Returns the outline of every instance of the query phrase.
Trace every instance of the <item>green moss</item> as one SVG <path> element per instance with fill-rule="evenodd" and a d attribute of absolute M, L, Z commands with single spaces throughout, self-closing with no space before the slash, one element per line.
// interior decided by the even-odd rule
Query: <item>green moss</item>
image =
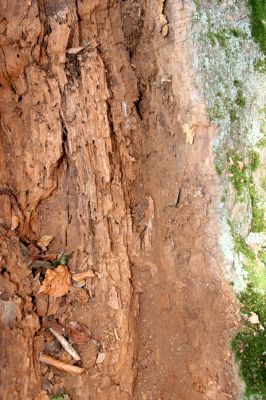
<path fill-rule="evenodd" d="M 259 251 L 258 255 L 259 259 L 264 265 L 266 268 L 266 255 L 265 251 L 261 250 L 262 251 Z"/>
<path fill-rule="evenodd" d="M 218 119 L 222 119 L 224 116 L 224 112 L 221 105 L 217 101 L 213 106 L 208 108 L 208 115 L 210 120 L 213 121 L 217 120 Z"/>
<path fill-rule="evenodd" d="M 252 263 L 256 261 L 256 257 L 254 253 L 252 251 L 247 245 L 245 240 L 242 236 L 238 234 L 235 228 L 232 223 L 230 223 L 231 233 L 232 236 L 234 240 L 235 246 L 235 250 L 237 254 L 243 254 L 247 260 L 247 261 Z"/>
<path fill-rule="evenodd" d="M 264 232 L 266 229 L 265 215 L 265 211 L 263 207 L 261 205 L 261 201 L 257 193 L 254 185 L 250 185 L 249 191 L 250 199 L 251 197 L 252 211 L 252 224 L 251 228 L 252 232 Z"/>
<path fill-rule="evenodd" d="M 240 197 L 243 193 L 245 188 L 246 188 L 250 181 L 250 177 L 249 177 L 247 168 L 244 165 L 243 169 L 240 168 L 238 163 L 243 162 L 241 158 L 237 155 L 232 153 L 233 152 L 228 152 L 228 164 L 229 162 L 228 169 L 230 178 L 233 184 L 238 195 Z M 234 163 L 230 163 L 230 158 L 233 162 Z"/>
<path fill-rule="evenodd" d="M 261 181 L 261 186 L 264 191 L 266 191 L 266 176 L 264 176 Z"/>
<path fill-rule="evenodd" d="M 229 28 L 224 28 L 218 31 L 213 31 L 211 26 L 210 25 L 210 29 L 208 33 L 207 32 L 207 37 L 210 41 L 212 45 L 216 45 L 218 43 L 221 47 L 226 48 L 228 40 L 233 37 L 236 38 L 246 38 L 247 34 L 244 32 L 235 27 Z"/>
<path fill-rule="evenodd" d="M 194 0 L 195 3 L 198 10 L 201 6 L 201 0 Z"/>
<path fill-rule="evenodd" d="M 246 384 L 246 396 L 259 395 L 264 399 L 266 398 L 266 366 L 265 368 L 266 358 L 263 354 L 265 350 L 265 333 L 260 331 L 255 333 L 252 329 L 239 332 L 232 341 L 232 346 L 240 365 L 240 372 Z"/>
<path fill-rule="evenodd" d="M 235 244 L 236 253 L 244 255 L 244 267 L 248 274 L 248 279 L 249 283 L 246 289 L 240 294 L 239 299 L 242 306 L 241 311 L 243 318 L 243 326 L 240 332 L 237 333 L 232 342 L 232 348 L 236 355 L 239 365 L 241 374 L 246 384 L 246 397 L 248 398 L 253 395 L 260 395 L 262 399 L 266 398 L 266 357 L 264 353 L 266 350 L 266 340 L 265 331 L 260 328 L 259 324 L 252 324 L 248 321 L 248 317 L 253 313 L 257 314 L 262 327 L 266 323 L 266 269 L 260 265 L 257 257 L 247 245 L 244 238 L 237 233 L 232 223 L 230 223 L 231 231 Z M 266 254 L 262 249 L 258 255 L 259 259 L 266 263 Z"/>
<path fill-rule="evenodd" d="M 263 53 L 266 54 L 266 22 L 265 24 L 266 18 L 266 5 L 265 0 L 248 0 L 251 12 L 251 19 L 252 35 L 259 45 Z"/>
<path fill-rule="evenodd" d="M 256 171 L 260 164 L 260 158 L 259 153 L 254 150 L 250 150 L 249 153 L 249 164 L 252 171 Z"/>
<path fill-rule="evenodd" d="M 246 384 L 246 396 L 260 395 L 262 399 L 266 399 L 266 354 L 264 356 L 266 339 L 265 331 L 261 329 L 258 324 L 251 324 L 246 318 L 255 312 L 259 318 L 260 324 L 264 325 L 266 322 L 266 301 L 265 294 L 257 291 L 252 284 L 249 284 L 246 290 L 241 294 L 239 299 L 242 305 L 241 311 L 243 316 L 245 316 L 243 323 L 243 329 L 237 333 L 232 342 L 232 348 L 236 354 L 237 359 L 239 363 L 241 374 Z"/>
<path fill-rule="evenodd" d="M 238 89 L 237 93 L 236 102 L 237 105 L 242 108 L 244 107 L 246 103 L 246 99 L 245 99 L 243 90 L 242 89 Z"/>
<path fill-rule="evenodd" d="M 66 394 L 58 394 L 53 396 L 52 395 L 51 400 L 70 400 L 70 397 Z"/>
<path fill-rule="evenodd" d="M 250 197 L 251 204 L 252 208 L 252 221 L 251 228 L 252 232 L 262 232 L 266 231 L 265 210 L 263 206 L 260 197 L 257 193 L 255 186 L 253 182 L 252 174 L 258 167 L 260 163 L 260 159 L 259 155 L 256 151 L 252 150 L 249 153 L 249 163 L 246 167 L 241 159 L 242 158 L 232 152 L 228 152 L 227 156 L 228 162 L 228 170 L 230 178 L 235 188 L 236 192 L 240 199 L 242 198 L 244 191 L 247 191 Z M 239 164 L 240 162 L 244 164 L 243 168 L 240 168 Z"/>
<path fill-rule="evenodd" d="M 218 162 L 216 162 L 215 167 L 216 171 L 219 176 L 221 176 L 222 172 L 222 165 Z"/>
<path fill-rule="evenodd" d="M 230 112 L 230 119 L 232 123 L 238 120 L 238 117 L 236 108 L 231 108 L 229 112 Z"/>
<path fill-rule="evenodd" d="M 266 58 L 264 58 L 266 57 L 262 58 L 258 60 L 257 61 L 255 65 L 255 70 L 261 73 L 266 73 Z"/>

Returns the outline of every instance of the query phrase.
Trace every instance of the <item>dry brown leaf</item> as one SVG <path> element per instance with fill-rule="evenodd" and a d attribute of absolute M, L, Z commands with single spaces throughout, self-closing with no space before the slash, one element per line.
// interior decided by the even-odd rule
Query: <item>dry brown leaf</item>
<path fill-rule="evenodd" d="M 72 341 L 77 344 L 83 344 L 87 342 L 91 337 L 91 333 L 90 329 L 86 326 L 75 321 L 73 321 L 68 324 L 68 326 L 69 336 Z"/>
<path fill-rule="evenodd" d="M 41 354 L 39 358 L 39 361 L 51 366 L 52 366 L 60 370 L 68 373 L 72 375 L 79 375 L 86 371 L 85 370 L 84 368 L 81 368 L 54 358 L 50 356 L 45 354 Z"/>
<path fill-rule="evenodd" d="M 12 215 L 11 222 L 11 226 L 10 228 L 13 232 L 18 226 L 20 221 L 18 216 L 16 215 Z"/>
<path fill-rule="evenodd" d="M 72 274 L 72 279 L 75 281 L 82 281 L 87 278 L 91 278 L 96 276 L 95 275 L 93 271 L 92 270 L 88 270 L 86 271 Z"/>
<path fill-rule="evenodd" d="M 43 250 L 47 250 L 46 249 L 54 238 L 53 236 L 45 235 L 41 237 L 38 242 L 38 246 L 42 248 Z"/>
<path fill-rule="evenodd" d="M 62 265 L 59 265 L 58 267 L 53 270 L 47 270 L 46 273 L 45 278 L 40 288 L 39 293 L 44 293 L 50 296 L 59 297 L 61 297 L 68 293 L 69 289 L 71 285 L 71 275 L 67 267 Z"/>

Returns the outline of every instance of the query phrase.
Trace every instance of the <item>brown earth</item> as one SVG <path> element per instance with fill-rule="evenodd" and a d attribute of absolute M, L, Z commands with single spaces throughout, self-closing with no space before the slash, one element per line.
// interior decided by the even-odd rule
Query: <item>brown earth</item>
<path fill-rule="evenodd" d="M 216 132 L 209 123 L 195 83 L 196 73 L 192 67 L 192 50 L 190 45 L 192 6 L 186 1 L 104 0 L 1 0 L 1 94 L 0 103 L 1 119 L 0 162 L 1 174 L 0 197 L 0 253 L 1 365 L 0 399 L 44 400 L 59 392 L 67 392 L 72 400 L 120 399 L 151 400 L 237 399 L 239 389 L 230 348 L 230 339 L 239 319 L 236 305 L 229 285 L 224 278 L 225 262 L 219 249 L 219 184 L 213 167 L 212 142 Z M 47 328 L 53 322 L 66 328 L 71 320 L 88 326 L 93 336 L 87 343 L 76 345 L 86 372 L 79 376 L 71 376 L 39 362 L 40 352 L 71 362 L 65 352 L 59 347 Z M 30 259 L 62 251 L 70 255 L 69 270 L 74 273 L 91 269 L 96 274 L 82 285 L 72 285 L 68 294 L 58 299 L 38 292 L 46 270 L 33 268 Z M 42 235 L 51 235 L 55 238 L 47 250 L 37 245 Z M 15 215 L 19 218 L 19 226 L 11 230 Z"/>

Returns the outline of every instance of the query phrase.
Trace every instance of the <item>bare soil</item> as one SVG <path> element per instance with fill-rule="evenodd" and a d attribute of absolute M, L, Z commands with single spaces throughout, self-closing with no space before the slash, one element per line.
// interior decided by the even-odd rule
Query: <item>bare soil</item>
<path fill-rule="evenodd" d="M 174 0 L 162 1 L 60 0 L 26 1 L 10 0 L 1 4 L 0 168 L 1 172 L 0 203 L 0 253 L 1 365 L 0 399 L 45 400 L 57 393 L 68 393 L 72 400 L 120 399 L 151 400 L 238 399 L 239 386 L 230 349 L 230 339 L 239 322 L 238 311 L 231 288 L 224 278 L 225 262 L 219 248 L 219 183 L 213 166 L 212 143 L 216 130 L 209 123 L 195 83 L 189 39 L 192 10 L 188 2 Z M 46 271 L 30 268 L 29 259 L 63 251 L 71 256 L 67 267 L 73 273 L 91 269 L 96 277 L 86 279 L 85 287 L 72 285 L 68 294 L 58 299 L 38 292 Z M 47 328 L 54 323 L 66 328 L 71 321 L 77 321 L 90 328 L 92 336 L 87 343 L 75 345 L 86 373 L 79 376 L 71 376 L 39 362 L 39 354 L 44 353 L 68 362 L 73 362 L 58 345 Z M 37 245 L 42 235 L 50 235 L 54 238 L 46 252 Z M 14 215 L 19 216 L 19 227 L 11 229 Z M 105 355 L 99 363 L 99 353 Z"/>

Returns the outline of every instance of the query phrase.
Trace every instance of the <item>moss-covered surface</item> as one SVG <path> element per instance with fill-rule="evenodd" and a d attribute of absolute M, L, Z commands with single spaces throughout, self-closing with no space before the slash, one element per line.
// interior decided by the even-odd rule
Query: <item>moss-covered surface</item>
<path fill-rule="evenodd" d="M 264 0 L 248 0 L 251 12 L 251 19 L 252 33 L 255 39 L 260 46 L 261 49 L 264 54 L 266 54 L 266 1 Z"/>
<path fill-rule="evenodd" d="M 260 157 L 258 152 L 253 149 L 248 152 L 248 158 L 247 162 L 237 153 L 231 151 L 227 151 L 227 173 L 237 193 L 237 201 L 243 201 L 247 196 L 250 198 L 252 214 L 251 231 L 257 233 L 262 232 L 266 232 L 265 207 L 263 198 L 258 194 L 252 174 L 256 171 L 260 164 Z M 223 169 L 222 166 L 216 163 L 216 171 L 219 165 L 219 169 L 217 172 L 221 174 Z"/>
<path fill-rule="evenodd" d="M 222 202 L 221 245 L 229 265 L 228 273 L 242 306 L 243 326 L 233 339 L 232 346 L 238 360 L 241 373 L 246 385 L 245 399 L 256 400 L 266 399 L 266 246 L 266 221 L 265 208 L 266 176 L 263 166 L 265 162 L 266 130 L 265 84 L 266 60 L 266 0 L 232 0 L 228 2 L 217 0 L 195 0 L 197 12 L 195 18 L 194 42 L 197 52 L 195 65 L 202 84 L 202 93 L 207 103 L 209 119 L 218 127 L 219 136 L 215 143 L 215 167 L 223 188 Z M 260 323 L 250 323 L 249 318 L 254 313 L 258 316 Z"/>
<path fill-rule="evenodd" d="M 265 266 L 266 258 L 266 253 L 262 248 L 256 255 L 250 248 L 243 237 L 238 234 L 231 223 L 232 236 L 235 242 L 235 251 L 244 258 L 244 262 L 245 268 L 248 273 L 248 284 L 245 290 L 239 295 L 239 299 L 242 306 L 241 310 L 243 319 L 243 327 L 241 331 L 237 333 L 232 342 L 232 348 L 235 353 L 240 366 L 240 372 L 246 384 L 246 395 L 249 399 L 253 394 L 258 399 L 266 399 L 266 336 L 265 332 L 266 322 L 266 270 Z M 253 324 L 247 319 L 254 313 L 259 317 L 259 323 Z"/>

